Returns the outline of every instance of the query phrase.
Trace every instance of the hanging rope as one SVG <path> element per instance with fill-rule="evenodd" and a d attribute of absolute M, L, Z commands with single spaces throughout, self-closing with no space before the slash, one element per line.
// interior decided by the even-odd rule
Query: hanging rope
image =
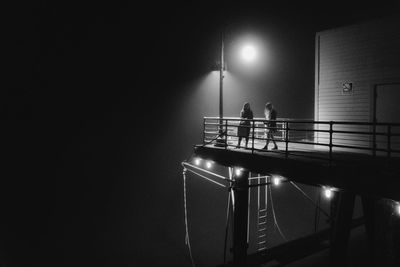
<path fill-rule="evenodd" d="M 284 240 L 287 241 L 286 237 L 285 236 L 281 230 L 278 224 L 275 213 L 273 202 L 272 195 L 272 191 L 270 186 L 268 186 L 270 199 L 272 211 L 274 221 L 274 225 L 275 225 L 279 233 Z"/>
<path fill-rule="evenodd" d="M 326 216 L 330 219 L 331 219 L 330 215 L 326 212 L 318 205 L 315 203 L 314 202 L 304 191 L 293 182 L 290 181 L 290 185 L 291 184 L 300 192 L 314 205 Z"/>
<path fill-rule="evenodd" d="M 186 184 L 186 170 L 188 170 L 184 168 L 183 173 L 183 178 L 184 196 L 184 207 L 185 225 L 185 243 L 188 247 L 190 257 L 191 261 L 193 267 L 195 267 L 194 259 L 193 259 L 191 247 L 190 243 L 188 227 L 187 212 L 187 203 Z"/>
<path fill-rule="evenodd" d="M 203 147 L 209 144 L 218 139 L 218 138 L 223 136 L 227 134 L 226 133 L 228 132 L 224 131 L 222 132 L 217 135 L 212 139 L 209 141 L 204 143 L 202 146 Z"/>
<path fill-rule="evenodd" d="M 314 228 L 315 233 L 317 232 L 319 224 L 320 218 L 320 213 L 321 213 L 320 209 L 321 195 L 319 191 L 317 189 L 317 201 L 315 209 L 315 213 Z"/>
<path fill-rule="evenodd" d="M 231 193 L 231 187 L 229 187 L 228 194 L 227 208 L 226 213 L 226 218 L 225 231 L 224 248 L 224 265 L 226 262 L 226 256 L 227 244 L 229 228 L 230 216 L 230 211 Z"/>

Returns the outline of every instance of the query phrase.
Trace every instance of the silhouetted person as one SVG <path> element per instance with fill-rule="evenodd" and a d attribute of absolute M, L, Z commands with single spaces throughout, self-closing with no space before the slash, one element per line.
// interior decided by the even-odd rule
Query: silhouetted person
<path fill-rule="evenodd" d="M 264 123 L 266 124 L 267 138 L 266 144 L 263 149 L 268 151 L 268 144 L 271 139 L 274 144 L 274 146 L 272 150 L 274 150 L 278 149 L 278 147 L 274 138 L 274 133 L 276 132 L 277 128 L 276 123 L 277 113 L 275 109 L 273 107 L 272 103 L 268 102 L 265 106 L 264 115 L 265 113 L 265 119 L 268 121 Z"/>
<path fill-rule="evenodd" d="M 250 121 L 247 121 L 253 119 L 253 113 L 248 102 L 245 102 L 242 109 L 240 113 L 240 117 L 245 120 L 241 120 L 239 125 L 238 128 L 238 143 L 236 147 L 237 148 L 241 147 L 240 146 L 241 141 L 243 137 L 245 138 L 246 146 L 247 149 L 250 130 Z"/>

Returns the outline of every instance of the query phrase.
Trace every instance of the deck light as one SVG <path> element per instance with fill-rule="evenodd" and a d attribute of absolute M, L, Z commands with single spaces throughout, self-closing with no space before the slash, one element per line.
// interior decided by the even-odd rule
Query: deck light
<path fill-rule="evenodd" d="M 209 169 L 212 167 L 212 162 L 211 161 L 207 161 L 206 164 L 206 168 Z"/>
<path fill-rule="evenodd" d="M 201 162 L 201 158 L 195 158 L 194 161 L 195 165 L 199 166 Z"/>
<path fill-rule="evenodd" d="M 235 170 L 235 174 L 236 176 L 240 176 L 242 172 L 242 169 L 240 168 L 236 168 Z"/>
<path fill-rule="evenodd" d="M 327 199 L 331 199 L 333 196 L 333 192 L 332 188 L 326 187 L 324 189 L 324 195 Z"/>
<path fill-rule="evenodd" d="M 275 186 L 279 186 L 281 182 L 282 178 L 278 176 L 273 176 L 272 179 L 272 181 Z"/>
<path fill-rule="evenodd" d="M 398 202 L 397 201 L 395 208 L 395 212 L 396 212 L 399 217 L 400 215 L 400 203 Z"/>

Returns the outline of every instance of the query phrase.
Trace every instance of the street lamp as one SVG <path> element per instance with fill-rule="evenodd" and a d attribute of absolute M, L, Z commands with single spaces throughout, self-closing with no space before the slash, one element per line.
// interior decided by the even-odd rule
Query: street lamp
<path fill-rule="evenodd" d="M 215 146 L 221 147 L 225 147 L 227 146 L 226 141 L 223 136 L 228 133 L 224 133 L 223 124 L 223 89 L 224 69 L 225 65 L 224 60 L 224 34 L 222 31 L 221 38 L 221 49 L 220 54 L 219 75 L 220 76 L 219 83 L 219 131 L 218 129 L 219 134 L 217 139 L 216 140 Z"/>
<path fill-rule="evenodd" d="M 216 140 L 215 146 L 220 147 L 226 147 L 227 145 L 226 140 L 223 136 L 227 134 L 224 130 L 223 119 L 223 85 L 225 64 L 224 53 L 225 46 L 224 41 L 224 32 L 222 32 L 221 37 L 220 63 L 219 66 L 219 123 L 218 136 Z M 240 52 L 241 54 L 241 60 L 245 63 L 249 64 L 254 62 L 257 57 L 257 50 L 255 46 L 251 44 L 247 43 L 243 45 Z"/>
<path fill-rule="evenodd" d="M 256 48 L 251 44 L 247 44 L 243 46 L 241 50 L 241 56 L 242 60 L 246 63 L 252 63 L 256 59 L 257 53 Z"/>

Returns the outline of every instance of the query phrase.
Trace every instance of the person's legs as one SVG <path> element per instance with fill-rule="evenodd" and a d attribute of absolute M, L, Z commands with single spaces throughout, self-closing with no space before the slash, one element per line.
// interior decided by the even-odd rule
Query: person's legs
<path fill-rule="evenodd" d="M 242 137 L 239 137 L 238 139 L 238 143 L 236 147 L 239 148 L 240 146 L 240 142 L 241 144 Z"/>
<path fill-rule="evenodd" d="M 266 144 L 263 149 L 268 150 L 268 146 L 270 138 L 270 132 L 267 132 L 267 137 Z"/>
<path fill-rule="evenodd" d="M 247 149 L 248 145 L 249 137 L 246 137 L 245 140 L 245 145 Z"/>
<path fill-rule="evenodd" d="M 273 133 L 270 133 L 271 138 L 274 144 L 274 149 L 273 147 L 274 151 L 276 149 L 278 149 L 278 147 L 274 138 Z"/>

